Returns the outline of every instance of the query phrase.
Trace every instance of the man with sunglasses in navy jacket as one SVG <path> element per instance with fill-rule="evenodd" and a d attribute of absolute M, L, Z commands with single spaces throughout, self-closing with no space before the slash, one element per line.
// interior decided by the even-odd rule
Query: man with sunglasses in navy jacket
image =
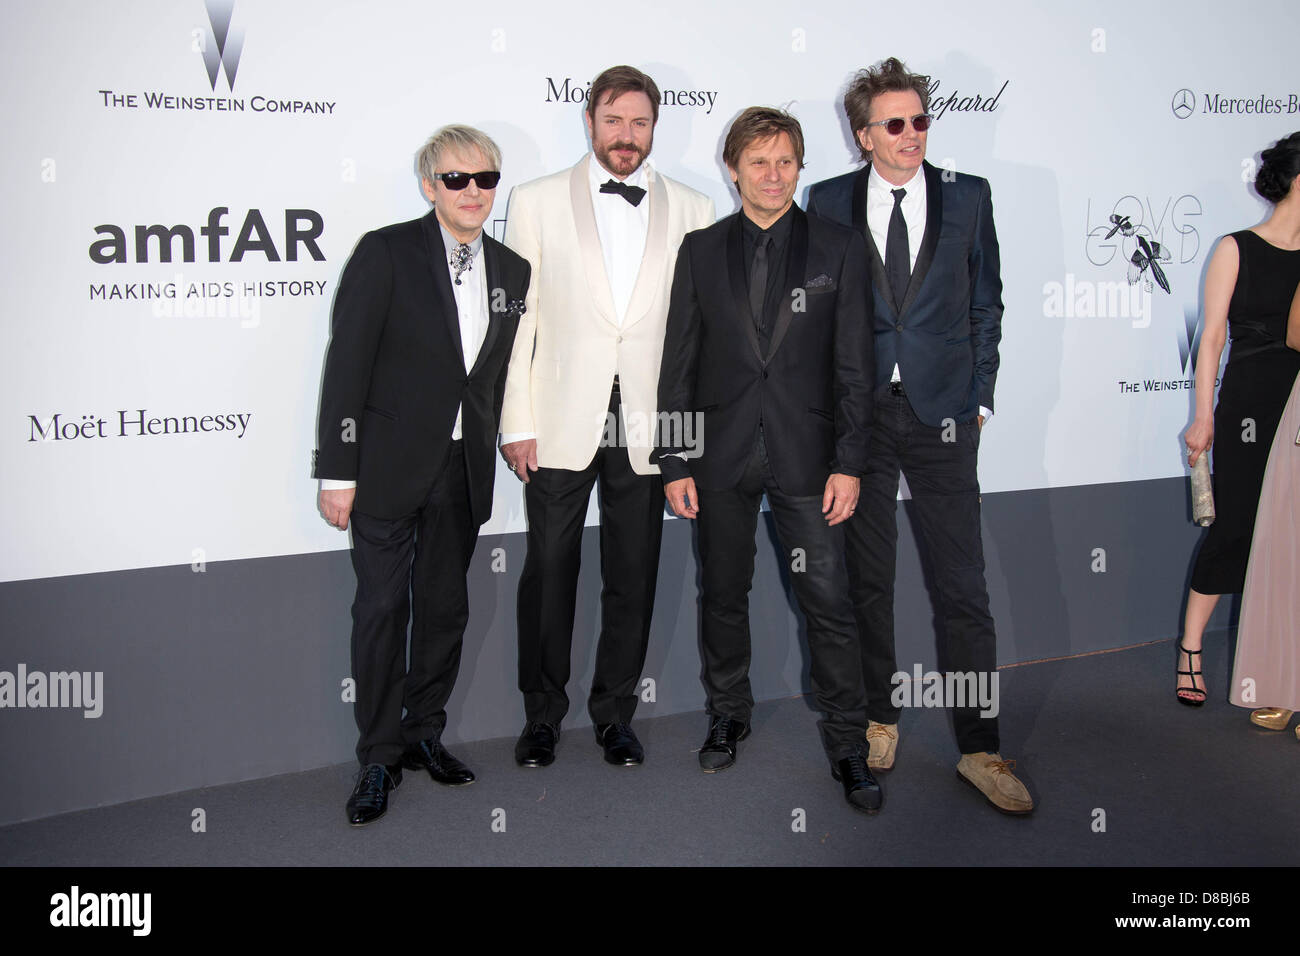
<path fill-rule="evenodd" d="M 941 665 L 973 686 L 996 690 L 996 638 L 984 576 L 977 463 L 980 430 L 992 413 L 1002 312 L 999 252 L 987 180 L 939 170 L 924 161 L 930 118 L 928 77 L 911 73 L 894 57 L 856 75 L 844 98 L 845 111 L 867 167 L 811 187 L 807 211 L 851 226 L 864 236 L 873 279 L 876 374 L 872 454 L 855 516 L 846 525 L 846 546 L 852 595 L 860 631 L 869 720 L 870 768 L 884 771 L 894 766 L 900 709 L 896 701 L 893 596 L 896 567 L 896 503 L 900 472 L 906 475 L 920 529 L 919 544 L 934 575 L 942 628 Z M 996 705 L 984 707 L 970 695 L 958 705 L 949 700 L 961 756 L 957 771 L 1003 813 L 1030 813 L 1033 799 L 1000 755 Z"/>

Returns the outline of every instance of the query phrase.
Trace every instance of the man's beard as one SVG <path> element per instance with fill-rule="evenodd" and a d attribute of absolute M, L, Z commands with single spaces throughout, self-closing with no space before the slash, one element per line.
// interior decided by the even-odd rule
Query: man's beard
<path fill-rule="evenodd" d="M 638 169 L 647 157 L 653 144 L 652 140 L 643 152 L 634 142 L 617 142 L 595 152 L 597 157 L 606 170 L 618 176 L 625 177 L 630 175 Z M 615 155 L 614 151 L 623 149 L 635 151 L 635 156 L 628 158 Z"/>

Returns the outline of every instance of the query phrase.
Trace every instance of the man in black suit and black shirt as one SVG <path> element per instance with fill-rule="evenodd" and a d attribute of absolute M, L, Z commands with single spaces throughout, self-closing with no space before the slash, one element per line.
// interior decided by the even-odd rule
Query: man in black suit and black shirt
<path fill-rule="evenodd" d="M 352 656 L 361 774 L 346 807 L 349 822 L 358 827 L 385 813 L 388 792 L 401 782 L 402 768 L 427 770 L 435 781 L 451 786 L 472 783 L 475 775 L 440 744 L 468 617 L 467 571 L 480 527 L 491 514 L 498 430 L 506 371 L 529 281 L 528 262 L 482 232 L 500 176 L 500 150 L 488 136 L 468 126 L 446 126 L 434 134 L 419 156 L 423 190 L 435 208 L 421 219 L 386 227 L 363 235 L 342 275 L 333 311 L 332 335 L 325 363 L 315 476 L 321 479 L 320 508 L 327 521 L 341 529 L 352 528 L 357 590 L 353 609 Z M 406 665 L 408 617 L 411 625 L 409 670 Z"/>
<path fill-rule="evenodd" d="M 865 694 L 843 553 L 843 524 L 853 513 L 868 453 L 872 384 L 871 304 L 863 241 L 849 229 L 805 215 L 792 201 L 803 159 L 803 135 L 797 119 L 779 110 L 751 107 L 734 120 L 725 140 L 724 160 L 741 196 L 742 211 L 685 237 L 677 258 L 659 384 L 660 431 L 654 458 L 663 471 L 666 498 L 677 516 L 698 519 L 703 588 L 702 652 L 711 728 L 698 758 L 709 773 L 734 764 L 738 742 L 748 735 L 753 701 L 748 676 L 750 657 L 748 598 L 753 576 L 757 515 L 765 492 L 785 551 L 803 554 L 791 573 L 792 586 L 807 621 L 812 681 L 825 751 L 852 807 L 872 813 L 881 806 L 882 792 L 867 767 Z M 681 424 L 692 415 L 694 444 Z"/>

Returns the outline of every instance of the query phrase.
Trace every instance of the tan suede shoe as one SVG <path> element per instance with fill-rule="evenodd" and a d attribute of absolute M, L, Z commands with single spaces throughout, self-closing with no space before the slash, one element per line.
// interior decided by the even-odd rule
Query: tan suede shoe
<path fill-rule="evenodd" d="M 1269 730 L 1281 731 L 1285 730 L 1293 714 L 1293 711 L 1278 707 L 1266 707 L 1252 711 L 1250 719 L 1253 724 Z"/>
<path fill-rule="evenodd" d="M 980 752 L 973 754 L 964 754 L 956 767 L 960 777 L 982 792 L 991 804 L 1004 813 L 1013 814 L 1027 814 L 1033 810 L 1033 802 L 1026 788 L 1012 772 L 1016 761 L 1003 761 L 1000 754 Z"/>
<path fill-rule="evenodd" d="M 865 733 L 869 746 L 868 767 L 872 769 L 887 770 L 893 768 L 899 736 L 897 724 L 884 724 L 869 719 L 869 726 Z"/>

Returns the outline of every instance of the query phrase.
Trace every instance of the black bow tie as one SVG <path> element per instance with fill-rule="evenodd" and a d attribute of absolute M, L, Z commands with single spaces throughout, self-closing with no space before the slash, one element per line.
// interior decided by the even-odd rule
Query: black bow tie
<path fill-rule="evenodd" d="M 599 191 L 603 194 L 619 194 L 630 204 L 634 207 L 638 206 L 646 194 L 646 189 L 635 186 L 630 186 L 624 182 L 619 182 L 612 179 L 601 185 Z"/>

